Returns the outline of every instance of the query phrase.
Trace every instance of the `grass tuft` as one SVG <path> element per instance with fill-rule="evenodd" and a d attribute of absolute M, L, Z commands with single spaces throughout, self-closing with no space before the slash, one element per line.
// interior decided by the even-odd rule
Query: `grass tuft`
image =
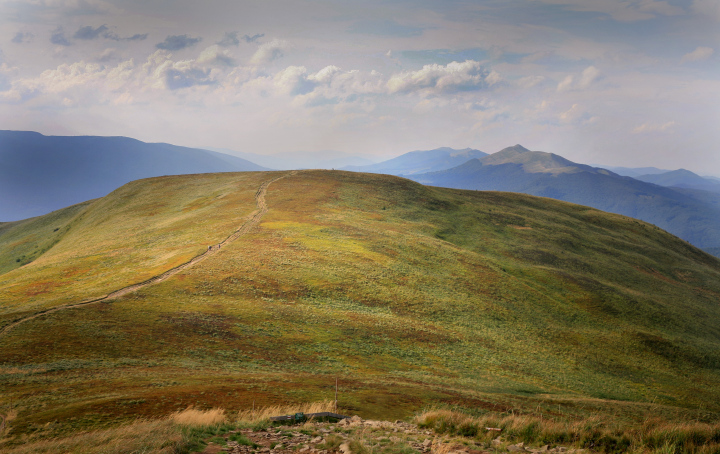
<path fill-rule="evenodd" d="M 171 414 L 170 418 L 174 423 L 185 426 L 195 427 L 199 427 L 215 425 L 225 422 L 227 418 L 225 414 L 225 410 L 216 408 L 204 411 L 191 408 Z"/>

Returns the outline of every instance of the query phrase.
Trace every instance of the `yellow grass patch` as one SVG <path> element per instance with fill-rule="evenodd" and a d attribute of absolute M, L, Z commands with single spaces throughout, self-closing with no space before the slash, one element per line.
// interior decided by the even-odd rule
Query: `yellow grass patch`
<path fill-rule="evenodd" d="M 225 409 L 214 408 L 206 411 L 189 408 L 179 412 L 174 413 L 170 416 L 170 420 L 180 425 L 197 427 L 202 426 L 208 426 L 221 423 L 226 421 Z"/>
<path fill-rule="evenodd" d="M 176 452 L 176 446 L 182 442 L 182 435 L 175 425 L 169 420 L 160 420 L 158 421 L 139 421 L 132 424 L 116 428 L 85 433 L 65 438 L 28 443 L 14 448 L 3 448 L 2 452 L 6 454 L 54 454 L 61 453 L 84 454 L 112 454 L 149 453 L 160 454 Z"/>

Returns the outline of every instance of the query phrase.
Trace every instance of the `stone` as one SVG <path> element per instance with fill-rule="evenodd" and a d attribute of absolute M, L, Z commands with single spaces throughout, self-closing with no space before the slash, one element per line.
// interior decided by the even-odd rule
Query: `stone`
<path fill-rule="evenodd" d="M 424 447 L 428 447 L 431 446 L 432 442 L 430 439 L 425 439 L 422 443 L 422 444 Z"/>
<path fill-rule="evenodd" d="M 323 437 L 317 436 L 311 440 L 311 443 L 315 444 L 323 442 Z"/>
<path fill-rule="evenodd" d="M 507 449 L 510 452 L 525 452 L 524 443 L 522 442 L 520 443 L 508 446 Z"/>
<path fill-rule="evenodd" d="M 352 454 L 348 443 L 344 443 L 339 446 L 339 451 L 345 454 Z"/>

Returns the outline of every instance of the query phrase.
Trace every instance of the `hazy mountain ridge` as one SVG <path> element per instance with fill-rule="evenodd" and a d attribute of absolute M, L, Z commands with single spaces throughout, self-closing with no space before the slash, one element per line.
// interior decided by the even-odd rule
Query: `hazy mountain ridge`
<path fill-rule="evenodd" d="M 693 189 L 715 192 L 720 192 L 720 182 L 715 179 L 703 177 L 685 169 L 679 169 L 673 171 L 657 174 L 642 175 L 634 178 L 639 180 L 667 187 Z"/>
<path fill-rule="evenodd" d="M 47 213 L 61 208 L 105 195 L 124 184 L 138 179 L 166 175 L 261 170 L 265 168 L 243 159 L 211 151 L 178 146 L 162 143 L 146 143 L 127 137 L 72 136 L 46 136 L 36 132 L 14 131 L 0 131 L 0 219 L 4 221 L 18 220 Z"/>
<path fill-rule="evenodd" d="M 537 152 L 515 145 L 483 158 L 472 160 L 452 169 L 438 172 L 409 176 L 413 180 L 430 185 L 463 189 L 511 191 L 558 199 L 636 218 L 652 223 L 702 248 L 715 248 L 720 246 L 720 210 L 713 204 L 708 204 L 708 197 L 692 191 L 681 191 L 621 176 L 607 170 L 575 163 L 552 153 Z"/>
<path fill-rule="evenodd" d="M 448 169 L 456 166 L 475 158 L 487 156 L 487 153 L 477 150 L 469 148 L 459 150 L 447 147 L 443 147 L 431 150 L 421 150 L 409 152 L 391 159 L 376 164 L 361 166 L 351 166 L 343 167 L 341 170 L 372 173 L 381 173 L 393 175 L 410 175 Z"/>
<path fill-rule="evenodd" d="M 374 164 L 375 161 L 363 156 L 358 156 L 331 150 L 307 152 L 308 151 L 284 152 L 269 154 L 260 154 L 249 152 L 238 151 L 227 149 L 210 147 L 206 149 L 240 157 L 269 169 L 280 170 L 309 169 L 330 169 L 339 168 L 347 166 L 361 166 Z"/>

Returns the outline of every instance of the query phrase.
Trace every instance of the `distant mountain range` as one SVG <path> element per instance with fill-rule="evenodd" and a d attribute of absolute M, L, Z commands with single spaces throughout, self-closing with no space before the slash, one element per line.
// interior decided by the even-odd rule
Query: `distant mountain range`
<path fill-rule="evenodd" d="M 206 148 L 209 150 L 227 154 L 239 157 L 268 168 L 276 170 L 313 169 L 338 169 L 348 166 L 365 166 L 377 162 L 363 156 L 358 156 L 331 150 L 309 152 L 305 151 L 287 152 L 283 152 L 265 155 L 248 152 L 243 152 L 220 148 Z"/>
<path fill-rule="evenodd" d="M 720 181 L 713 179 L 702 177 L 690 171 L 682 169 L 659 174 L 653 174 L 637 176 L 636 179 L 647 182 L 663 186 L 670 187 L 693 189 L 715 192 L 720 192 Z"/>
<path fill-rule="evenodd" d="M 161 143 L 146 143 L 126 137 L 67 136 L 47 136 L 34 132 L 12 131 L 0 131 L 0 221 L 12 221 L 40 215 L 57 209 L 102 196 L 131 181 L 144 178 L 166 175 L 236 171 L 267 170 L 263 167 L 243 159 L 225 154 Z"/>
<path fill-rule="evenodd" d="M 599 164 L 590 164 L 594 167 L 604 168 L 622 176 L 629 176 L 635 178 L 639 176 L 646 175 L 652 175 L 665 173 L 671 170 L 665 169 L 661 169 L 654 167 L 643 167 L 633 168 L 629 167 L 607 166 Z"/>
<path fill-rule="evenodd" d="M 487 153 L 477 150 L 469 148 L 459 150 L 445 147 L 424 151 L 413 151 L 383 162 L 369 165 L 357 166 L 358 165 L 344 167 L 340 170 L 345 170 L 361 172 L 391 174 L 392 175 L 411 175 L 448 169 L 458 166 L 472 159 L 479 158 L 487 156 Z"/>
<path fill-rule="evenodd" d="M 160 143 L 151 144 L 124 137 L 72 137 L 46 136 L 34 132 L 0 131 L 0 221 L 11 221 L 39 215 L 87 200 L 103 196 L 126 183 L 138 179 L 164 175 L 277 169 L 330 168 L 404 176 L 424 184 L 452 188 L 517 192 L 558 199 L 636 218 L 652 223 L 699 247 L 716 254 L 720 251 L 720 180 L 699 176 L 687 170 L 666 171 L 654 167 L 638 168 L 610 168 L 636 177 L 624 176 L 608 169 L 575 163 L 555 154 L 530 150 L 518 145 L 490 154 L 469 148 L 459 150 L 447 147 L 424 151 L 413 151 L 380 163 L 373 163 L 367 158 L 329 151 L 282 153 L 267 156 L 251 153 L 231 152 L 249 159 L 209 150 L 189 148 Z"/>
<path fill-rule="evenodd" d="M 575 163 L 555 154 L 529 150 L 517 144 L 480 159 L 474 159 L 454 168 L 441 171 L 409 176 L 413 180 L 429 185 L 462 189 L 509 191 L 553 198 L 587 206 L 640 219 L 654 224 L 699 247 L 711 250 L 720 246 L 720 210 L 711 194 L 690 189 L 678 190 L 622 176 L 605 169 Z"/>

